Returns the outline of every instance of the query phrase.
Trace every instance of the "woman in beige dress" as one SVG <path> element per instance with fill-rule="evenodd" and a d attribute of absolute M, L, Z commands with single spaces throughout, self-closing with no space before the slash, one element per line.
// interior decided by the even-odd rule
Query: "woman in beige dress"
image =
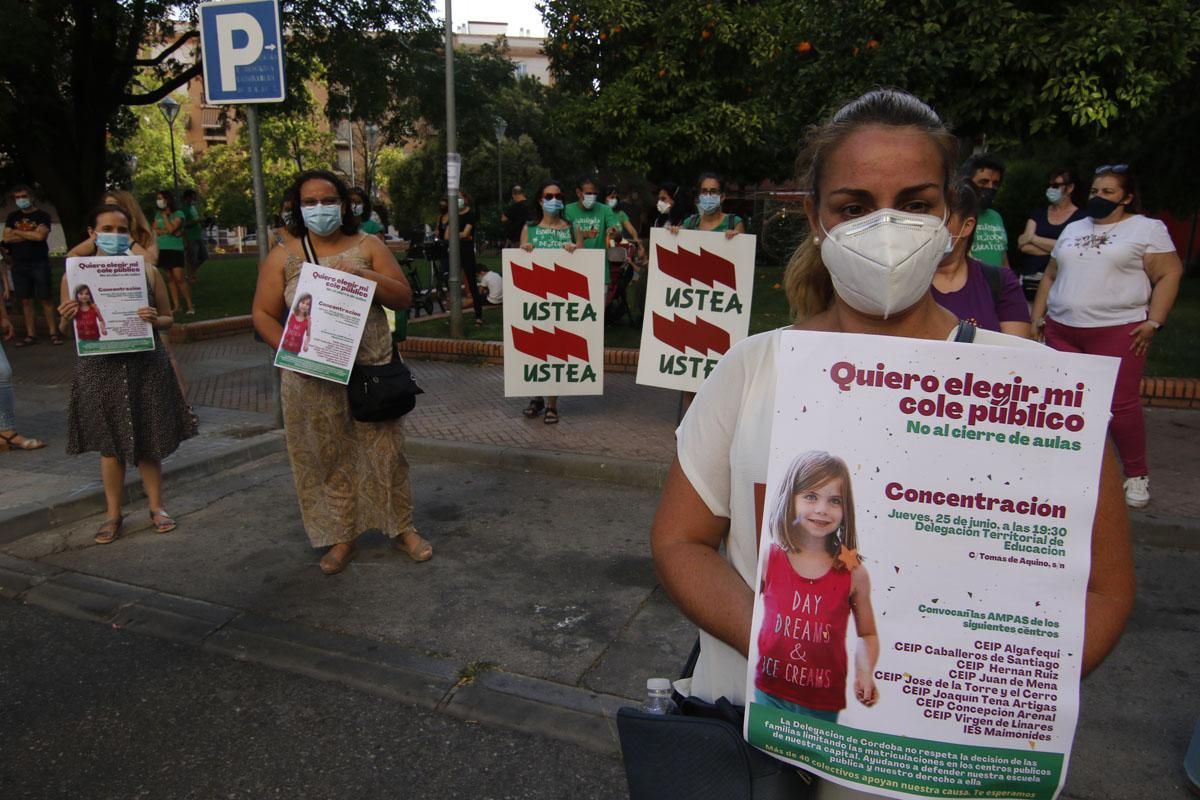
<path fill-rule="evenodd" d="M 329 547 L 320 561 L 321 571 L 330 576 L 343 570 L 354 555 L 356 538 L 366 529 L 378 528 L 395 541 L 395 546 L 417 562 L 430 559 L 433 547 L 414 529 L 408 464 L 404 455 L 403 419 L 379 423 L 356 422 L 351 414 L 345 385 L 284 370 L 281 375 L 281 395 L 288 450 L 305 530 L 313 547 Z M 383 309 L 405 310 L 411 302 L 411 289 L 385 245 L 378 238 L 361 233 L 350 209 L 350 195 L 344 182 L 332 172 L 315 170 L 298 174 L 287 195 L 295 212 L 287 225 L 292 238 L 273 249 L 260 268 L 253 306 L 254 328 L 268 344 L 277 349 L 284 330 L 280 321 L 293 302 L 304 256 L 302 240 L 307 236 L 320 265 L 374 281 L 377 287 L 355 363 L 376 366 L 392 359 L 392 341 Z"/>

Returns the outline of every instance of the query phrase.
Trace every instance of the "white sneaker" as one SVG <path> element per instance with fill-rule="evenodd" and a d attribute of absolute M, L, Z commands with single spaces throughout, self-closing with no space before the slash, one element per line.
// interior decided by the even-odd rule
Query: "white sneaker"
<path fill-rule="evenodd" d="M 1124 482 L 1124 486 L 1125 498 L 1127 506 L 1133 508 L 1142 508 L 1148 505 L 1151 499 L 1148 487 L 1149 483 L 1148 476 L 1140 476 L 1127 479 Z"/>

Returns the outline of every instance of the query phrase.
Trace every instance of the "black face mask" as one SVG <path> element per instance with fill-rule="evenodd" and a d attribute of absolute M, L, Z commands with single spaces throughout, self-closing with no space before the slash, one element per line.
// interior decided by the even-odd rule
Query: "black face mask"
<path fill-rule="evenodd" d="M 1096 220 L 1105 218 L 1111 215 L 1120 206 L 1119 202 L 1109 200 L 1097 195 L 1090 197 L 1086 205 L 1086 212 L 1088 216 Z"/>
<path fill-rule="evenodd" d="M 978 188 L 977 192 L 980 204 L 981 210 L 986 210 L 990 209 L 994 200 L 997 190 L 993 188 Z"/>

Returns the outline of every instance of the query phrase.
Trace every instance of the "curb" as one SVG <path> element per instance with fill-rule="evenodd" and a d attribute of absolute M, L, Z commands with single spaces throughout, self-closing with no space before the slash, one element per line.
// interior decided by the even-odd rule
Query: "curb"
<path fill-rule="evenodd" d="M 66 493 L 44 500 L 27 503 L 0 512 L 0 544 L 8 544 L 39 531 L 80 520 L 103 511 L 105 507 L 103 488 L 99 483 L 93 483 L 79 491 Z M 163 480 L 187 480 L 211 475 L 230 467 L 258 459 L 285 450 L 285 440 L 281 431 L 271 431 L 239 442 L 223 452 L 182 457 L 169 464 L 164 464 Z M 126 502 L 134 502 L 144 497 L 144 490 L 137 470 L 131 470 L 127 475 L 124 488 Z"/>
<path fill-rule="evenodd" d="M 567 741 L 601 754 L 619 756 L 620 750 L 615 723 L 616 710 L 637 701 L 494 669 L 472 674 L 472 665 L 426 655 L 397 645 L 313 628 L 233 608 L 122 583 L 0 554 L 0 596 L 67 616 L 180 643 L 201 650 L 345 686 L 467 720 L 480 721 L 524 732 Z"/>
<path fill-rule="evenodd" d="M 445 461 L 527 472 L 543 473 L 560 477 L 600 481 L 635 488 L 660 489 L 665 482 L 669 468 L 669 464 L 587 455 L 415 437 L 407 437 L 405 443 L 405 455 L 411 458 Z"/>

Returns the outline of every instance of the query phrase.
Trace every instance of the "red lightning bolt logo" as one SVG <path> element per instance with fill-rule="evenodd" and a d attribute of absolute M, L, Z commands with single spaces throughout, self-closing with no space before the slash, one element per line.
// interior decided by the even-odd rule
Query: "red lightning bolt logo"
<path fill-rule="evenodd" d="M 535 325 L 529 333 L 514 326 L 512 329 L 513 345 L 517 351 L 546 362 L 550 356 L 566 361 L 573 356 L 584 361 L 590 361 L 587 340 L 583 337 L 556 327 L 553 332 L 542 330 Z"/>
<path fill-rule="evenodd" d="M 725 354 L 730 346 L 730 337 L 727 331 L 698 317 L 694 323 L 674 314 L 671 320 L 654 312 L 653 317 L 653 334 L 655 338 L 682 353 L 688 348 L 703 354 L 710 352 Z"/>
<path fill-rule="evenodd" d="M 735 268 L 731 261 L 701 248 L 698 255 L 681 247 L 676 253 L 658 244 L 657 249 L 658 265 L 661 272 L 682 282 L 689 284 L 694 281 L 713 287 L 716 282 L 721 283 L 733 290 L 737 290 Z"/>
<path fill-rule="evenodd" d="M 515 287 L 545 299 L 550 295 L 555 295 L 567 300 L 572 294 L 586 301 L 590 300 L 588 281 L 586 276 L 557 264 L 548 269 L 535 263 L 528 269 L 510 261 L 510 268 Z"/>

